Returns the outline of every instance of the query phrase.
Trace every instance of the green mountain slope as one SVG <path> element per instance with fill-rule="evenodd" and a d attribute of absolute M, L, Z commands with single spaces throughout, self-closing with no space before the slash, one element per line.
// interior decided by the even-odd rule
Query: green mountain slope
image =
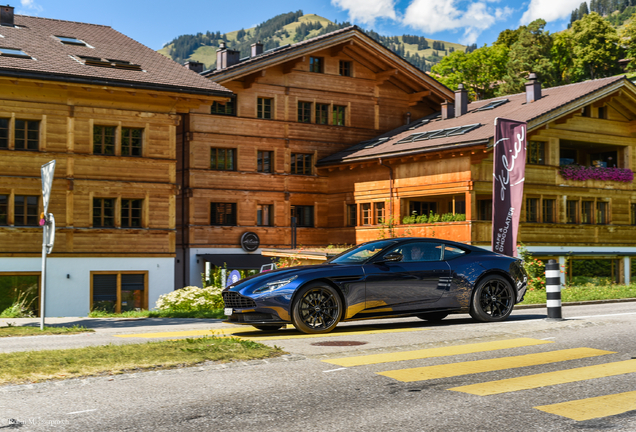
<path fill-rule="evenodd" d="M 252 28 L 238 30 L 222 34 L 218 31 L 178 36 L 160 50 L 160 53 L 180 63 L 190 60 L 200 61 L 209 69 L 216 65 L 216 49 L 223 40 L 228 47 L 241 52 L 241 58 L 249 56 L 251 44 L 261 40 L 266 50 L 312 38 L 351 25 L 349 22 L 337 23 L 314 14 L 303 14 L 301 10 L 276 16 Z M 373 31 L 366 31 L 369 35 L 413 64 L 423 70 L 428 70 L 445 56 L 456 50 L 474 50 L 476 46 L 467 47 L 463 45 L 430 39 L 419 36 L 404 35 L 400 36 L 383 36 Z"/>

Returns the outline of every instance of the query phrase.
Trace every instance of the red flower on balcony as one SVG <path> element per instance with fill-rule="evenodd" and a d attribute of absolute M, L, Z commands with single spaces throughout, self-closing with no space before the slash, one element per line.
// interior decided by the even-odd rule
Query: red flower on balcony
<path fill-rule="evenodd" d="M 595 180 L 614 181 L 629 183 L 634 180 L 634 173 L 629 169 L 618 168 L 590 167 L 575 165 L 566 165 L 560 167 L 560 174 L 564 179 L 582 181 L 591 179 Z"/>

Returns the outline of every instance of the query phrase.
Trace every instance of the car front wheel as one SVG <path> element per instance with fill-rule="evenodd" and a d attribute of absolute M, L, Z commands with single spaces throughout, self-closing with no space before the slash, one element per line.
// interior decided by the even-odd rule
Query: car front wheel
<path fill-rule="evenodd" d="M 318 283 L 305 286 L 299 292 L 292 308 L 292 315 L 293 325 L 300 331 L 306 333 L 326 333 L 332 331 L 338 323 L 342 314 L 343 304 L 338 292 L 332 287 L 328 285 Z"/>
<path fill-rule="evenodd" d="M 502 321 L 508 318 L 512 311 L 514 306 L 514 292 L 509 282 L 499 276 L 489 276 L 484 279 L 475 290 L 473 294 L 473 299 L 470 314 L 475 320 L 483 322 L 493 322 Z"/>

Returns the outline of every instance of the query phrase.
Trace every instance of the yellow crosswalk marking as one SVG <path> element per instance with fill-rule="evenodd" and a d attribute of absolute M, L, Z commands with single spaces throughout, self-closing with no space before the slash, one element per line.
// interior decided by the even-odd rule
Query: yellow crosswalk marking
<path fill-rule="evenodd" d="M 584 399 L 549 405 L 539 406 L 535 408 L 546 412 L 579 421 L 583 421 L 598 418 L 621 414 L 628 411 L 636 410 L 636 391 L 603 396 Z"/>
<path fill-rule="evenodd" d="M 636 360 L 625 361 L 571 369 L 532 375 L 502 380 L 488 382 L 452 388 L 450 390 L 483 396 L 536 388 L 554 385 L 574 382 L 619 375 L 636 372 Z"/>
<path fill-rule="evenodd" d="M 613 352 L 587 348 L 575 348 L 563 350 L 484 360 L 447 364 L 390 371 L 379 373 L 381 375 L 393 378 L 399 381 L 406 382 L 420 381 L 501 370 L 531 366 L 584 358 L 597 356 L 614 353 Z"/>
<path fill-rule="evenodd" d="M 440 357 L 489 351 L 552 343 L 554 341 L 549 341 L 527 338 L 520 338 L 497 341 L 433 348 L 410 351 L 399 352 L 360 356 L 323 360 L 324 362 L 341 366 L 348 367 L 409 360 Z"/>
<path fill-rule="evenodd" d="M 167 338 L 184 337 L 207 336 L 234 336 L 257 341 L 260 340 L 272 340 L 305 338 L 328 337 L 350 335 L 357 335 L 420 331 L 430 330 L 430 328 L 423 328 L 419 327 L 409 328 L 374 327 L 368 326 L 346 326 L 325 334 L 305 334 L 298 331 L 290 326 L 286 329 L 271 332 L 261 331 L 259 330 L 255 331 L 248 327 L 242 326 L 238 328 L 222 328 L 203 330 L 196 330 L 165 332 L 159 332 L 115 335 L 116 337 L 127 338 Z"/>

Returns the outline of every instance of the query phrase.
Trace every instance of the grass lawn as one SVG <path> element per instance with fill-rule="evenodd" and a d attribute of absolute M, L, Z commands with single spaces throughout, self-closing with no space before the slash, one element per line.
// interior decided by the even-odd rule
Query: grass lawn
<path fill-rule="evenodd" d="M 111 317 L 116 318 L 204 318 L 213 319 L 226 318 L 223 309 L 212 309 L 205 311 L 197 311 L 193 312 L 185 311 L 163 310 L 158 310 L 150 311 L 146 310 L 136 311 L 130 311 L 117 314 L 100 311 L 96 311 L 90 312 L 88 316 L 92 318 L 107 318 Z"/>
<path fill-rule="evenodd" d="M 14 326 L 16 325 L 0 326 L 0 337 L 24 336 L 45 335 L 59 335 L 80 333 L 91 332 L 95 331 L 81 326 L 75 325 L 71 327 L 50 327 L 44 326 L 44 330 L 40 330 L 40 327 Z"/>
<path fill-rule="evenodd" d="M 285 353 L 280 348 L 267 346 L 256 342 L 230 337 L 219 337 L 208 337 L 125 345 L 113 345 L 89 347 L 74 349 L 19 352 L 0 354 L 0 384 L 17 384 L 47 380 L 102 375 L 109 375 L 150 370 L 192 366 L 207 361 L 227 362 L 237 360 L 247 360 L 276 357 Z"/>
<path fill-rule="evenodd" d="M 613 299 L 636 298 L 636 284 L 632 284 L 628 286 L 624 285 L 599 285 L 588 284 L 584 285 L 563 287 L 561 292 L 562 302 L 570 302 Z M 521 304 L 546 304 L 546 294 L 545 290 L 537 290 L 535 291 L 528 291 L 525 296 L 524 300 Z"/>

